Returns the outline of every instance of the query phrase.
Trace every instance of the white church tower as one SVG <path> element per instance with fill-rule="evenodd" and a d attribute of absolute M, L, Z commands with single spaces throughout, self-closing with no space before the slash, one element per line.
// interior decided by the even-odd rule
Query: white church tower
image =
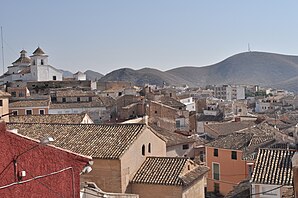
<path fill-rule="evenodd" d="M 32 56 L 30 56 L 31 60 L 31 64 L 30 68 L 32 77 L 32 80 L 37 81 L 57 81 L 55 80 L 61 81 L 62 79 L 62 72 L 59 70 L 53 67 L 48 64 L 48 55 L 39 47 L 34 51 Z"/>

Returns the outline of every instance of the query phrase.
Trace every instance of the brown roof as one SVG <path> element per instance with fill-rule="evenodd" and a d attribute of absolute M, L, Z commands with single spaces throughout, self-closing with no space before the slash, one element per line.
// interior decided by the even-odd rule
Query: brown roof
<path fill-rule="evenodd" d="M 96 94 L 92 91 L 75 90 L 66 89 L 68 90 L 60 90 L 56 92 L 56 96 L 59 97 L 85 97 L 83 96 L 88 97 L 96 96 Z"/>
<path fill-rule="evenodd" d="M 7 92 L 5 92 L 0 90 L 0 98 L 6 98 L 12 96 Z"/>
<path fill-rule="evenodd" d="M 183 175 L 183 173 L 189 161 L 187 158 L 179 157 L 147 157 L 145 161 L 137 172 L 132 180 L 132 183 L 158 184 L 161 185 L 174 185 L 183 186 L 191 184 L 195 180 L 204 175 L 209 169 L 205 166 L 199 166 L 199 165 L 192 170 Z"/>
<path fill-rule="evenodd" d="M 244 121 L 242 122 L 228 122 L 212 124 L 208 124 L 204 125 L 205 131 L 207 133 L 212 136 L 216 137 L 221 136 L 225 136 L 234 132 L 242 130 L 250 127 L 254 125 L 256 123 L 252 122 Z"/>
<path fill-rule="evenodd" d="M 31 59 L 30 58 L 25 56 L 22 56 L 20 57 L 15 61 L 11 64 L 21 63 L 26 63 L 27 64 L 31 63 Z"/>
<path fill-rule="evenodd" d="M 106 124 L 101 125 L 93 124 L 64 124 L 24 123 L 8 123 L 7 126 L 10 129 L 18 129 L 18 133 L 35 139 L 39 139 L 45 136 L 45 134 L 52 136 L 55 140 L 53 145 L 78 153 L 96 158 L 107 159 L 119 159 L 131 145 L 146 128 L 146 125 L 140 124 L 116 124 L 112 125 Z"/>
<path fill-rule="evenodd" d="M 193 138 L 189 138 L 183 135 L 175 133 L 176 132 L 171 132 L 161 128 L 153 124 L 149 126 L 155 131 L 158 136 L 165 140 L 167 146 L 172 146 L 180 144 L 191 143 L 193 143 L 197 141 Z"/>
<path fill-rule="evenodd" d="M 207 144 L 206 145 L 206 146 L 219 148 L 237 150 L 241 150 L 246 147 L 247 147 L 253 135 L 252 134 L 240 133 L 235 132 L 224 137 L 218 139 L 214 141 Z"/>
<path fill-rule="evenodd" d="M 45 54 L 45 53 L 39 46 L 33 53 L 33 55 L 41 55 Z"/>
<path fill-rule="evenodd" d="M 9 118 L 11 123 L 50 123 L 55 124 L 53 123 L 70 124 L 81 124 L 82 121 L 86 114 L 49 114 L 45 115 L 22 115 L 12 116 Z"/>
<path fill-rule="evenodd" d="M 161 101 L 157 101 L 165 105 L 175 108 L 182 108 L 186 106 L 187 105 L 185 105 L 179 101 L 175 99 L 168 96 L 163 96 L 165 97 L 161 97 Z"/>
<path fill-rule="evenodd" d="M 10 108 L 27 107 L 34 107 L 49 106 L 49 101 L 48 99 L 46 100 L 22 100 L 13 102 L 12 101 L 9 105 Z"/>
<path fill-rule="evenodd" d="M 257 156 L 253 173 L 251 180 L 252 183 L 264 184 L 279 185 L 286 185 L 291 186 L 293 181 L 293 177 L 291 160 L 295 152 L 294 150 L 274 149 L 260 149 Z"/>

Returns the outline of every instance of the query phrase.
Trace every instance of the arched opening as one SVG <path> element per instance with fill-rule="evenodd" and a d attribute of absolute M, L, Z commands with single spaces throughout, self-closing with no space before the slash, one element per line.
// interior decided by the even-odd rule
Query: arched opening
<path fill-rule="evenodd" d="M 142 145 L 142 154 L 144 157 L 145 153 L 145 145 Z"/>
<path fill-rule="evenodd" d="M 148 146 L 148 153 L 151 153 L 151 143 L 149 143 Z"/>

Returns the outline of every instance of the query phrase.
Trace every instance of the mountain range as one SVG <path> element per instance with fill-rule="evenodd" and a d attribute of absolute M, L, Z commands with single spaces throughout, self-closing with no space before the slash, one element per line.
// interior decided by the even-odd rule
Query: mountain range
<path fill-rule="evenodd" d="M 137 85 L 143 85 L 147 83 L 161 85 L 165 83 L 171 85 L 177 85 L 186 84 L 191 87 L 204 86 L 214 84 L 251 84 L 269 87 L 286 89 L 291 91 L 298 92 L 298 56 L 285 55 L 263 52 L 244 52 L 232 56 L 218 63 L 212 65 L 199 67 L 189 66 L 185 66 L 165 71 L 161 71 L 156 69 L 146 68 L 135 70 L 128 68 L 122 68 L 111 72 L 101 78 L 100 81 L 130 81 Z"/>
<path fill-rule="evenodd" d="M 221 84 L 250 84 L 268 87 L 284 89 L 291 91 L 298 92 L 298 56 L 286 55 L 264 52 L 244 52 L 232 56 L 218 63 L 212 65 L 199 67 L 191 66 L 184 66 L 165 71 L 161 71 L 157 69 L 145 68 L 138 70 L 127 68 L 123 68 L 115 70 L 105 75 L 99 73 L 91 70 L 84 71 L 88 80 L 111 81 L 128 81 L 132 82 L 136 85 L 152 84 L 161 85 L 165 84 L 170 85 L 182 85 L 186 84 L 191 87 L 196 87 L 201 86 Z M 65 76 L 72 75 L 71 72 L 63 71 Z"/>

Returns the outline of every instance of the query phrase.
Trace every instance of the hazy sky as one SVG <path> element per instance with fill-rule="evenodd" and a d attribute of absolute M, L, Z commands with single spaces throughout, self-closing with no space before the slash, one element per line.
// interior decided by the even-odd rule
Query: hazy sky
<path fill-rule="evenodd" d="M 4 40 L 5 68 L 18 58 L 20 50 L 25 49 L 30 56 L 38 45 L 49 55 L 49 63 L 54 67 L 75 72 L 90 69 L 104 74 L 123 67 L 138 69 L 145 67 L 157 68 L 164 71 L 173 68 L 186 65 L 204 66 L 218 62 L 232 55 L 246 51 L 250 42 L 251 51 L 262 51 L 298 55 L 298 1 L 256 0 L 243 1 L 235 0 L 209 0 L 205 1 L 195 0 L 107 0 L 88 0 L 84 1 L 68 0 L 50 0 L 46 1 L 26 0 L 21 1 L 11 0 L 0 0 L 0 24 L 3 28 Z M 2 55 L 0 64 L 2 69 Z"/>

